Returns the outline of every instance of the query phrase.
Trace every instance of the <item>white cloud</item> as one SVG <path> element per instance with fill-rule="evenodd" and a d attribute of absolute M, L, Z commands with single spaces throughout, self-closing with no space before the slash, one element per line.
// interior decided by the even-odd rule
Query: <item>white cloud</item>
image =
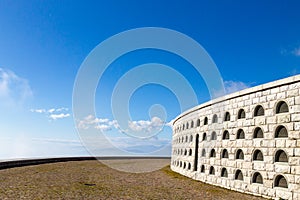
<path fill-rule="evenodd" d="M 59 108 L 52 108 L 47 110 L 48 113 L 52 113 L 59 112 L 67 111 L 70 109 L 63 107 Z"/>
<path fill-rule="evenodd" d="M 116 121 L 114 120 L 112 120 L 112 121 L 106 118 L 96 118 L 96 117 L 92 115 L 89 115 L 84 118 L 84 119 L 79 121 L 77 125 L 78 128 L 81 129 L 85 129 L 94 128 L 98 130 L 105 131 L 111 130 L 112 128 L 113 127 L 118 128 L 118 125 Z"/>
<path fill-rule="evenodd" d="M 63 108 L 59 108 L 43 109 L 31 109 L 30 112 L 42 114 L 45 114 L 47 118 L 49 118 L 51 120 L 63 119 L 64 118 L 70 117 L 70 114 L 66 112 L 66 111 L 70 110 L 67 108 L 61 107 Z"/>
<path fill-rule="evenodd" d="M 70 114 L 69 113 L 65 114 L 63 113 L 59 113 L 61 114 L 51 114 L 49 117 L 49 118 L 54 120 L 58 119 L 62 119 L 70 116 Z"/>
<path fill-rule="evenodd" d="M 115 129 L 119 129 L 120 131 L 120 126 L 117 121 L 118 120 L 113 120 L 108 122 L 109 125 L 114 127 Z"/>
<path fill-rule="evenodd" d="M 51 113 L 55 112 L 55 110 L 53 107 L 52 109 L 50 109 L 46 112 Z"/>
<path fill-rule="evenodd" d="M 106 124 L 98 124 L 100 125 L 96 125 L 95 128 L 102 131 L 106 131 L 111 130 L 111 126 L 110 126 Z"/>
<path fill-rule="evenodd" d="M 250 85 L 243 82 L 237 81 L 224 81 L 224 85 L 226 94 L 228 94 L 242 90 L 250 87 Z"/>
<path fill-rule="evenodd" d="M 299 55 L 300 57 L 300 47 L 295 48 L 292 52 L 292 54 L 298 57 Z"/>
<path fill-rule="evenodd" d="M 295 46 L 294 44 L 292 48 L 290 45 L 290 47 L 286 49 L 284 48 L 280 50 L 281 55 L 287 56 L 288 55 L 292 55 L 298 57 L 300 57 L 300 46 L 296 47 Z"/>
<path fill-rule="evenodd" d="M 33 93 L 29 84 L 27 80 L 18 76 L 12 71 L 6 69 L 0 68 L 0 103 L 5 105 L 6 106 L 14 106 L 22 104 L 29 98 L 33 96 Z"/>
<path fill-rule="evenodd" d="M 153 117 L 150 122 L 149 120 L 147 121 L 143 120 L 137 121 L 129 121 L 128 124 L 129 127 L 132 131 L 137 132 L 143 132 L 150 133 L 154 131 L 160 130 L 163 127 L 164 123 L 161 119 L 157 117 Z"/>
<path fill-rule="evenodd" d="M 47 111 L 44 109 L 32 109 L 29 111 L 33 112 L 40 113 L 45 113 Z"/>

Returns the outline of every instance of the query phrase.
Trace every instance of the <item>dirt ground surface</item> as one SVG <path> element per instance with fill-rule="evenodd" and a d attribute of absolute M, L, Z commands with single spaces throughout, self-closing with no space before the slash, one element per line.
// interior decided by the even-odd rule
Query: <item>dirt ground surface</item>
<path fill-rule="evenodd" d="M 144 173 L 129 173 L 113 169 L 97 161 L 74 161 L 70 162 L 65 162 L 13 168 L 9 169 L 0 170 L 0 199 L 96 199 L 172 199 L 227 200 L 237 199 L 250 200 L 262 200 L 262 198 L 244 194 L 224 189 L 199 182 L 183 176 L 171 171 L 168 166 L 156 171 Z M 130 161 L 136 168 L 136 164 L 143 165 L 163 161 L 152 159 L 150 160 Z M 112 163 L 130 167 L 129 161 L 124 160 L 122 161 L 112 161 Z M 169 159 L 164 162 L 169 163 Z"/>

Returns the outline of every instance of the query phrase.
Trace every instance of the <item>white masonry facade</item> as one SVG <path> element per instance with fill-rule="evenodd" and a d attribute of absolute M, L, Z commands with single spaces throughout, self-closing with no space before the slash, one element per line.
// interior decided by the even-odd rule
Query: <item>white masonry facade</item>
<path fill-rule="evenodd" d="M 294 199 L 300 200 L 300 81 L 300 75 L 287 78 L 247 89 L 215 99 L 195 107 L 181 114 L 174 120 L 173 127 L 171 170 L 196 180 L 233 190 L 274 199 Z"/>

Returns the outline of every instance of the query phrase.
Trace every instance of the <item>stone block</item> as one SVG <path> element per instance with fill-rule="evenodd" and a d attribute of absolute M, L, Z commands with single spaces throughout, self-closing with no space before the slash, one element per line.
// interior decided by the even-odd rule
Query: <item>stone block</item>
<path fill-rule="evenodd" d="M 292 106 L 295 105 L 295 98 L 297 97 L 291 97 L 283 99 L 288 105 L 288 106 Z"/>
<path fill-rule="evenodd" d="M 275 144 L 277 148 L 284 148 L 285 146 L 286 140 L 284 139 L 275 139 Z"/>
<path fill-rule="evenodd" d="M 273 109 L 266 109 L 265 111 L 265 115 L 263 116 L 270 117 L 274 115 L 274 113 Z"/>
<path fill-rule="evenodd" d="M 278 173 L 290 173 L 291 171 L 291 167 L 286 163 L 276 163 L 275 166 L 275 172 Z"/>
<path fill-rule="evenodd" d="M 250 112 L 250 105 L 246 105 L 246 102 L 249 100 L 245 101 L 245 105 L 243 109 L 244 109 L 246 116 L 246 120 L 248 116 L 248 115 Z"/>
<path fill-rule="evenodd" d="M 299 89 L 291 89 L 293 90 L 288 90 L 287 93 L 287 97 L 295 97 L 299 95 Z"/>
<path fill-rule="evenodd" d="M 229 187 L 233 189 L 235 188 L 235 183 L 236 182 L 232 181 L 230 182 L 229 183 Z"/>
<path fill-rule="evenodd" d="M 291 118 L 290 114 L 284 114 L 286 113 L 282 114 L 278 114 L 277 117 L 277 123 L 279 124 L 286 123 L 290 122 Z"/>
<path fill-rule="evenodd" d="M 253 123 L 257 126 L 265 125 L 266 123 L 266 118 L 264 117 L 257 117 L 253 120 L 256 121 Z"/>
<path fill-rule="evenodd" d="M 264 135 L 264 139 L 268 141 L 270 141 L 274 139 L 274 134 L 271 132 L 265 132 Z"/>
<path fill-rule="evenodd" d="M 213 176 L 211 180 L 212 183 L 215 184 L 217 183 L 217 177 Z"/>
<path fill-rule="evenodd" d="M 278 125 L 276 124 L 268 124 L 268 130 L 271 132 L 275 132 L 276 129 Z"/>
<path fill-rule="evenodd" d="M 300 192 L 294 192 L 293 195 L 293 199 L 296 200 L 300 199 Z"/>
<path fill-rule="evenodd" d="M 253 93 L 249 95 L 249 98 L 252 99 L 256 97 L 256 95 L 257 94 Z"/>
<path fill-rule="evenodd" d="M 250 140 L 244 140 L 244 147 L 247 147 L 245 148 L 249 147 L 253 147 L 253 140 L 252 139 Z M 300 143 L 300 142 L 299 141 L 299 143 Z"/>
<path fill-rule="evenodd" d="M 287 179 L 289 184 L 290 183 L 295 184 L 295 175 L 291 174 L 285 174 L 285 175 Z"/>
<path fill-rule="evenodd" d="M 269 131 L 269 126 L 267 125 L 263 125 L 259 126 L 261 127 L 264 133 Z"/>
<path fill-rule="evenodd" d="M 249 127 L 249 126 L 253 126 L 254 124 L 254 120 L 252 119 L 248 119 L 244 121 L 244 126 Z"/>
<path fill-rule="evenodd" d="M 237 122 L 235 121 L 231 122 L 228 123 L 228 128 L 233 129 L 231 128 L 236 128 L 237 126 Z"/>
<path fill-rule="evenodd" d="M 294 155 L 295 157 L 300 157 L 300 148 L 294 148 Z M 300 158 L 299 158 L 299 159 L 300 159 Z"/>
<path fill-rule="evenodd" d="M 229 167 L 234 167 L 235 169 L 236 165 L 236 162 L 234 161 L 228 160 L 227 165 Z"/>
<path fill-rule="evenodd" d="M 256 170 L 261 171 L 265 171 L 266 170 L 266 166 L 264 162 L 262 161 L 253 161 L 253 169 Z"/>
<path fill-rule="evenodd" d="M 220 166 L 221 164 L 221 160 L 217 159 L 216 159 L 214 163 L 214 165 Z"/>
<path fill-rule="evenodd" d="M 249 148 L 242 148 L 243 152 L 244 152 L 245 158 L 249 156 L 251 157 L 251 156 L 253 149 Z"/>
<path fill-rule="evenodd" d="M 277 95 L 276 94 L 272 94 L 267 96 L 267 101 L 277 100 L 276 99 Z"/>
<path fill-rule="evenodd" d="M 271 94 L 276 94 L 280 92 L 280 89 L 277 87 L 271 89 Z"/>
<path fill-rule="evenodd" d="M 295 140 L 286 140 L 286 144 L 285 147 L 288 148 L 296 148 L 297 146 L 297 141 Z"/>
<path fill-rule="evenodd" d="M 252 162 L 250 161 L 247 161 L 243 162 L 243 166 L 242 164 L 243 169 L 252 169 Z"/>
<path fill-rule="evenodd" d="M 280 92 L 284 92 L 288 90 L 289 88 L 289 86 L 287 85 L 283 85 L 285 86 L 280 86 Z"/>
<path fill-rule="evenodd" d="M 274 179 L 277 174 L 278 173 L 274 172 L 274 170 L 272 171 L 268 171 L 267 173 L 267 177 L 266 177 L 268 182 L 271 182 L 271 187 L 273 184 Z M 270 187 L 270 184 L 269 185 Z"/>
<path fill-rule="evenodd" d="M 299 82 L 295 83 L 289 85 L 289 90 L 294 89 L 300 88 L 299 87 Z"/>
<path fill-rule="evenodd" d="M 260 184 L 259 185 L 259 192 L 257 192 L 261 195 L 267 195 L 267 187 L 265 187 Z"/>
<path fill-rule="evenodd" d="M 265 154 L 264 155 L 264 162 L 267 163 L 273 163 L 273 156 Z"/>
<path fill-rule="evenodd" d="M 259 103 L 263 103 L 267 102 L 267 97 L 266 96 L 262 96 L 260 97 L 259 98 Z"/>
<path fill-rule="evenodd" d="M 297 96 L 294 98 L 295 102 L 296 105 L 300 105 L 300 96 Z"/>
<path fill-rule="evenodd" d="M 300 166 L 291 166 L 291 174 L 293 174 L 300 175 Z"/>
<path fill-rule="evenodd" d="M 288 134 L 288 138 L 292 140 L 295 140 L 300 139 L 300 132 L 298 131 L 290 131 Z"/>
<path fill-rule="evenodd" d="M 245 103 L 244 105 L 244 101 L 239 101 L 237 104 L 238 107 L 244 107 Z"/>
<path fill-rule="evenodd" d="M 228 164 L 227 165 L 228 159 L 224 158 L 222 158 L 221 161 L 221 166 L 227 166 Z"/>
<path fill-rule="evenodd" d="M 270 116 L 272 117 L 267 117 L 266 121 L 267 119 L 267 122 L 265 123 L 270 124 L 276 124 L 277 120 L 276 121 L 276 116 Z M 300 117 L 299 116 L 299 118 L 300 118 Z M 299 119 L 299 121 L 300 121 L 300 120 Z"/>
<path fill-rule="evenodd" d="M 284 125 L 286 127 L 287 131 L 293 131 L 294 129 L 294 123 L 290 122 L 290 123 L 281 124 Z"/>
<path fill-rule="evenodd" d="M 221 185 L 222 187 L 222 179 L 221 178 L 217 178 L 216 183 L 217 185 Z"/>
<path fill-rule="evenodd" d="M 274 195 L 278 198 L 290 200 L 292 200 L 292 192 L 287 191 L 286 189 L 280 188 L 276 188 L 276 195 Z"/>
<path fill-rule="evenodd" d="M 243 127 L 244 125 L 244 120 L 242 119 L 238 119 L 237 122 L 237 126 L 239 127 Z"/>
<path fill-rule="evenodd" d="M 262 93 L 265 97 L 266 96 L 270 94 L 270 90 L 264 90 L 266 91 L 262 91 Z"/>
<path fill-rule="evenodd" d="M 236 167 L 240 169 L 244 168 L 243 167 L 243 161 L 236 161 Z"/>
<path fill-rule="evenodd" d="M 275 147 L 275 141 L 273 140 L 267 140 L 266 137 L 264 141 L 263 139 L 262 146 L 263 147 Z M 268 134 L 266 135 L 270 135 L 272 134 Z"/>
<path fill-rule="evenodd" d="M 299 148 L 300 146 L 300 140 L 297 140 L 297 148 Z"/>
<path fill-rule="evenodd" d="M 292 122 L 296 122 L 300 121 L 300 113 L 294 113 L 296 114 L 291 114 L 291 120 Z"/>
<path fill-rule="evenodd" d="M 244 101 L 249 99 L 250 98 L 249 95 L 245 95 L 243 96 L 242 97 L 243 102 Z"/>
<path fill-rule="evenodd" d="M 258 104 L 259 103 L 259 99 L 260 98 L 256 97 L 252 99 L 252 104 Z"/>
<path fill-rule="evenodd" d="M 256 147 L 261 147 L 263 143 L 263 139 L 254 139 L 253 142 L 253 146 Z"/>
<path fill-rule="evenodd" d="M 240 140 L 236 140 L 236 147 L 244 147 L 244 140 L 242 139 L 238 139 Z"/>
<path fill-rule="evenodd" d="M 270 197 L 275 197 L 276 194 L 275 189 L 269 188 L 267 190 L 267 196 Z"/>
<path fill-rule="evenodd" d="M 274 172 L 275 166 L 276 165 L 267 163 L 266 166 L 266 171 L 270 172 Z"/>
<path fill-rule="evenodd" d="M 294 148 L 286 148 L 282 150 L 286 150 L 284 151 L 286 152 L 288 156 L 294 156 Z"/>
<path fill-rule="evenodd" d="M 294 176 L 295 178 L 295 184 L 299 184 L 300 186 L 300 175 L 296 175 Z M 300 191 L 299 190 L 299 192 L 300 192 Z"/>
<path fill-rule="evenodd" d="M 299 113 L 300 111 L 300 105 L 293 105 L 295 106 L 290 106 L 290 113 Z"/>
<path fill-rule="evenodd" d="M 253 193 L 259 193 L 259 184 L 251 184 L 249 187 L 249 191 Z"/>
<path fill-rule="evenodd" d="M 282 99 L 286 98 L 286 92 L 281 92 L 277 93 L 277 99 Z"/>
<path fill-rule="evenodd" d="M 295 122 L 294 125 L 294 129 L 295 131 L 299 131 L 300 129 L 300 122 Z"/>
<path fill-rule="evenodd" d="M 233 183 L 235 183 L 234 188 L 237 189 L 241 190 L 242 188 L 242 182 L 237 180 Z"/>
<path fill-rule="evenodd" d="M 252 100 L 250 99 L 244 101 L 244 106 L 248 106 L 252 104 Z"/>
<path fill-rule="evenodd" d="M 221 185 L 223 186 L 227 186 L 227 180 L 222 178 L 221 179 Z"/>
<path fill-rule="evenodd" d="M 212 183 L 212 175 L 208 175 L 210 176 L 207 176 L 206 182 L 211 183 Z"/>
<path fill-rule="evenodd" d="M 257 97 L 259 97 L 263 96 L 262 91 L 259 91 L 255 93 L 256 98 Z"/>

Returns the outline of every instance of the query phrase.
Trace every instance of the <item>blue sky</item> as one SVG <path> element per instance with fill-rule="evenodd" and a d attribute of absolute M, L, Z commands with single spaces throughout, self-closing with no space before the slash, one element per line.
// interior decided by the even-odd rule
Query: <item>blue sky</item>
<path fill-rule="evenodd" d="M 82 135 L 103 130 L 106 136 L 110 138 L 112 146 L 104 139 L 94 140 L 88 149 L 95 148 L 98 155 L 113 155 L 143 153 L 152 153 L 161 149 L 158 155 L 169 155 L 171 134 L 168 126 L 163 127 L 162 132 L 148 140 L 133 139 L 123 132 L 118 131 L 118 125 L 111 111 L 111 97 L 114 88 L 121 77 L 136 66 L 148 63 L 160 63 L 174 69 L 188 80 L 197 96 L 198 104 L 211 99 L 204 80 L 188 62 L 173 53 L 155 49 L 146 49 L 134 51 L 120 57 L 109 66 L 99 81 L 95 95 L 95 112 L 81 119 L 73 119 L 72 98 L 73 88 L 77 73 L 84 60 L 98 44 L 114 35 L 127 30 L 145 27 L 158 27 L 170 29 L 183 33 L 201 44 L 213 60 L 223 78 L 226 91 L 231 92 L 300 73 L 300 48 L 299 1 L 190 1 L 186 2 L 174 1 L 12 1 L 0 0 L 0 6 L 0 119 L 0 159 L 27 157 L 48 156 L 88 155 L 80 139 Z M 178 100 L 170 89 L 156 84 L 147 84 L 134 92 L 129 101 L 129 109 L 132 118 L 128 128 L 144 130 L 151 128 L 156 131 L 163 124 L 160 120 L 149 115 L 149 109 L 153 105 L 162 104 L 167 115 L 164 121 L 169 122 L 181 112 Z M 158 107 L 153 107 L 152 112 L 161 114 Z M 79 135 L 75 127 L 80 125 Z M 178 89 L 183 89 L 178 81 Z"/>

